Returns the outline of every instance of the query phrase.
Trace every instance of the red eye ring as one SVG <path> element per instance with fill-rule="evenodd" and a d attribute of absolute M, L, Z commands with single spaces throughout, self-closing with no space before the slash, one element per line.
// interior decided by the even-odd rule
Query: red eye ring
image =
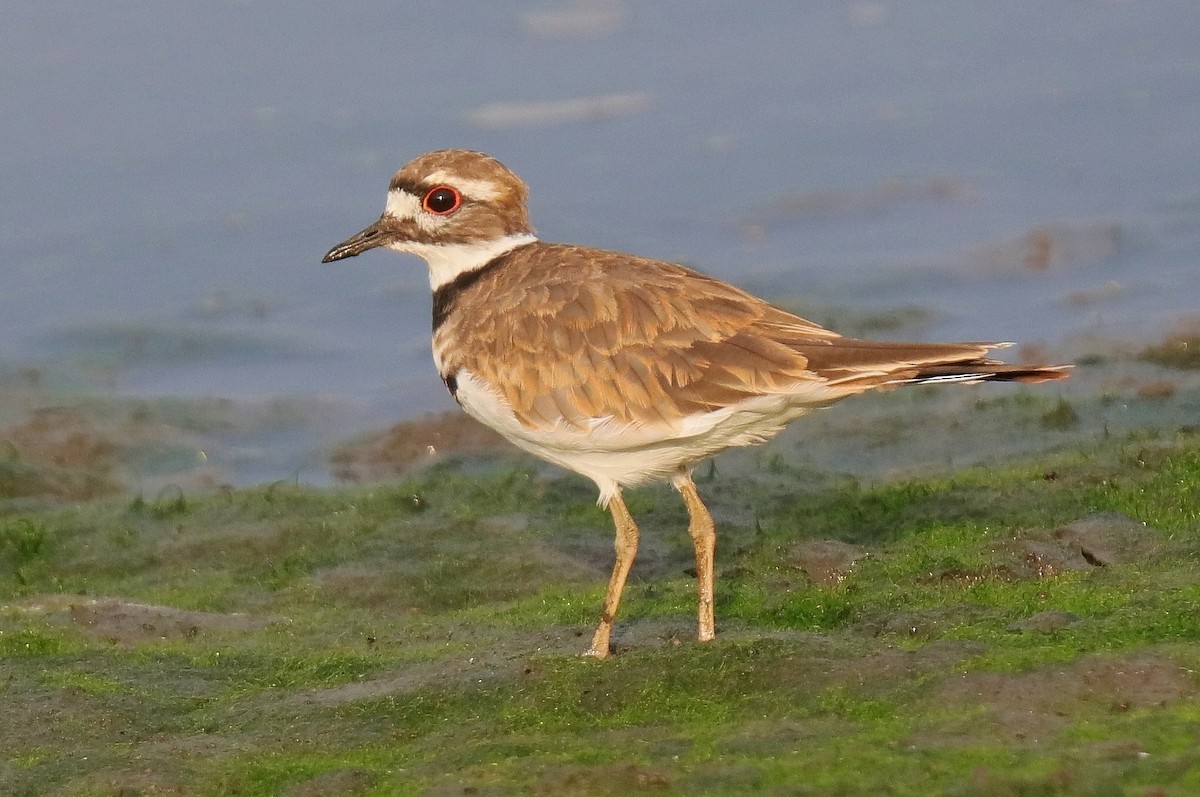
<path fill-rule="evenodd" d="M 460 192 L 451 186 L 439 185 L 428 190 L 422 200 L 422 207 L 425 211 L 437 215 L 448 215 L 459 209 L 462 204 L 462 197 Z"/>

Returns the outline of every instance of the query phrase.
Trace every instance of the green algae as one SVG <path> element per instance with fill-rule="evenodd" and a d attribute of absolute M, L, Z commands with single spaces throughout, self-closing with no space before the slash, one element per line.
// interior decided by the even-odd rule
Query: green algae
<path fill-rule="evenodd" d="M 708 484 L 719 525 L 716 643 L 692 643 L 695 608 L 684 515 L 669 487 L 631 493 L 645 543 L 618 620 L 617 655 L 604 663 L 580 658 L 604 589 L 611 552 L 610 523 L 578 482 L 519 460 L 484 471 L 447 463 L 392 485 L 321 490 L 281 484 L 256 489 L 9 509 L 0 522 L 0 712 L 10 719 L 0 731 L 0 786 L 6 794 L 160 793 L 264 795 L 334 783 L 361 794 L 1133 794 L 1200 790 L 1196 740 L 1200 627 L 1200 439 L 1157 431 L 1103 439 L 1045 454 L 908 478 L 865 481 L 817 471 L 803 489 L 782 492 L 774 480 L 792 464 L 755 458 Z M 1055 534 L 1067 523 L 1101 514 L 1146 529 L 1148 542 L 1114 564 L 1091 564 Z M 851 541 L 867 550 L 837 585 L 813 584 L 791 557 L 799 537 Z M 1046 631 L 1022 630 L 1021 621 L 1047 611 L 1075 619 Z M 1035 425 L 1045 403 L 1023 406 Z"/>

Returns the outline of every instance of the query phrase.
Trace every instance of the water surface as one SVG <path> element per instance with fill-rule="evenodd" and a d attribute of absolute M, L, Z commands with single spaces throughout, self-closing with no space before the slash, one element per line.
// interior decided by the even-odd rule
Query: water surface
<path fill-rule="evenodd" d="M 1014 339 L 1069 350 L 1081 338 L 1154 338 L 1200 307 L 1200 49 L 1200 7 L 1189 1 L 951 4 L 931 1 L 740 5 L 675 2 L 451 4 L 426 2 L 102 4 L 38 0 L 8 4 L 0 53 L 0 360 L 6 369 L 37 368 L 110 396 L 223 397 L 254 408 L 282 399 L 311 409 L 280 428 L 236 431 L 240 444 L 206 452 L 213 467 L 239 482 L 288 477 L 322 480 L 328 445 L 364 429 L 453 405 L 431 367 L 428 350 L 429 300 L 424 265 L 385 251 L 326 267 L 318 263 L 325 250 L 379 215 L 390 172 L 428 148 L 462 146 L 487 150 L 519 172 L 532 187 L 531 214 L 544 239 L 586 243 L 684 262 L 793 306 L 879 312 L 919 307 L 921 324 L 882 334 L 929 338 Z"/>

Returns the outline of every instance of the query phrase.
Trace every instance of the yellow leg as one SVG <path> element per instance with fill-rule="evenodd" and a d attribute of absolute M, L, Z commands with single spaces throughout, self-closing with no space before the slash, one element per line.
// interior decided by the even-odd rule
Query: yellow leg
<path fill-rule="evenodd" d="M 702 501 L 689 474 L 675 480 L 675 485 L 682 495 L 689 514 L 689 533 L 694 543 L 697 576 L 698 604 L 698 641 L 707 642 L 715 638 L 715 627 L 713 603 L 713 568 L 716 542 L 715 525 L 711 515 Z"/>
<path fill-rule="evenodd" d="M 616 529 L 615 546 L 616 559 L 606 594 L 601 618 L 590 645 L 583 655 L 604 658 L 608 656 L 612 627 L 626 580 L 637 553 L 639 540 L 639 531 L 618 490 L 612 497 L 608 506 L 613 518 Z"/>

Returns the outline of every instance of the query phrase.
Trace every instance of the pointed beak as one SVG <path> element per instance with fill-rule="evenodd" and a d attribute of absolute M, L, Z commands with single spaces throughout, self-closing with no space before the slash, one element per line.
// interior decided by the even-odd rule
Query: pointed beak
<path fill-rule="evenodd" d="M 371 249 L 386 245 L 392 240 L 393 236 L 385 227 L 383 217 L 376 222 L 330 249 L 322 259 L 322 263 L 329 263 L 358 255 Z"/>

